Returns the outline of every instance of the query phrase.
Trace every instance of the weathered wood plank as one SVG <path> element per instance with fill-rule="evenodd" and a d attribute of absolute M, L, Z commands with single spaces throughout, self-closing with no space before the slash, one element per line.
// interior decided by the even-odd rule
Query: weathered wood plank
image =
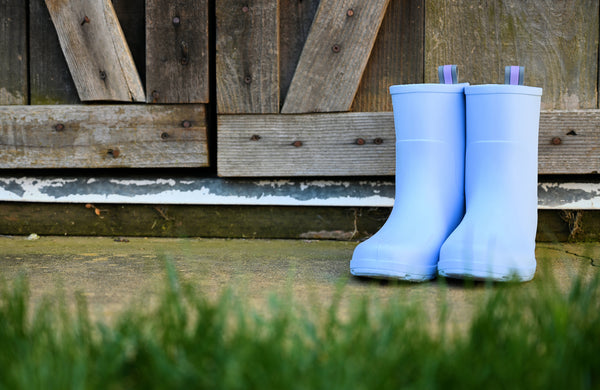
<path fill-rule="evenodd" d="M 338 113 L 332 114 L 280 115 L 225 115 L 218 116 L 218 173 L 222 176 L 283 176 L 390 175 L 394 173 L 394 160 L 395 146 L 393 132 L 393 117 L 391 113 Z"/>
<path fill-rule="evenodd" d="M 504 0 L 500 1 L 448 0 L 426 0 L 425 78 L 427 82 L 437 82 L 437 66 L 450 63 L 460 65 L 461 80 L 473 83 L 503 83 L 503 70 L 506 65 L 525 65 L 525 84 L 543 87 L 542 109 L 565 109 L 596 108 L 597 104 L 599 16 L 599 2 L 594 0 L 538 1 Z"/>
<path fill-rule="evenodd" d="M 539 173 L 556 174 L 587 174 L 600 172 L 600 110 L 574 110 L 572 111 L 548 111 L 542 112 L 540 120 L 539 155 Z"/>
<path fill-rule="evenodd" d="M 57 33 L 52 23 L 49 12 L 44 0 L 29 0 L 30 20 L 35 22 L 29 23 L 30 67 L 30 104 L 35 105 L 62 104 L 77 104 L 81 102 L 59 43 Z"/>
<path fill-rule="evenodd" d="M 280 7 L 279 57 L 280 61 L 280 101 L 283 102 L 286 96 L 311 26 L 315 15 L 319 5 L 319 0 L 305 0 L 301 1 L 293 0 L 280 0 Z"/>
<path fill-rule="evenodd" d="M 146 41 L 145 0 L 112 0 L 112 4 L 114 8 L 127 43 L 143 85 L 145 85 L 146 61 Z"/>
<path fill-rule="evenodd" d="M 27 14 L 26 3 L 21 0 L 0 0 L 0 104 L 27 104 L 28 100 L 27 69 L 28 65 L 27 44 Z"/>
<path fill-rule="evenodd" d="M 349 110 L 359 85 L 361 78 L 386 10 L 389 0 L 332 0 L 321 2 L 302 52 L 300 59 L 282 108 L 282 113 L 331 112 Z"/>
<path fill-rule="evenodd" d="M 359 88 L 352 104 L 352 111 L 362 112 L 373 111 L 392 111 L 392 106 L 389 91 L 389 86 L 399 84 L 423 83 L 424 79 L 423 69 L 424 31 L 424 0 L 391 0 L 361 80 Z"/>
<path fill-rule="evenodd" d="M 392 175 L 395 171 L 395 138 L 392 112 L 373 113 L 351 113 L 288 115 L 219 115 L 218 120 L 218 174 L 225 177 L 264 176 L 335 176 Z M 545 111 L 541 113 L 539 141 L 539 174 L 586 174 L 600 172 L 600 110 L 578 110 L 574 111 Z"/>
<path fill-rule="evenodd" d="M 208 4 L 207 0 L 188 1 L 182 0 L 177 1 L 165 0 L 147 0 L 146 5 L 146 40 L 147 44 L 146 71 L 146 85 L 147 101 L 155 103 L 207 103 L 209 99 Z"/>
<path fill-rule="evenodd" d="M 278 43 L 279 25 L 279 0 L 223 0 L 216 3 L 216 67 L 217 89 L 217 109 L 219 113 L 279 113 L 279 47 Z"/>
<path fill-rule="evenodd" d="M 0 106 L 0 168 L 67 168 L 132 167 L 197 167 L 208 166 L 208 153 L 206 131 L 206 110 L 204 105 L 172 105 L 168 106 L 150 105 L 131 105 L 127 106 L 105 105 L 90 106 L 84 105 L 42 106 Z"/>
<path fill-rule="evenodd" d="M 81 100 L 86 101 L 98 100 L 115 101 L 144 101 L 145 97 L 139 76 L 110 0 L 103 0 L 91 2 L 83 0 L 62 1 L 58 0 L 45 0 L 54 25 L 57 31 L 61 46 Z"/>

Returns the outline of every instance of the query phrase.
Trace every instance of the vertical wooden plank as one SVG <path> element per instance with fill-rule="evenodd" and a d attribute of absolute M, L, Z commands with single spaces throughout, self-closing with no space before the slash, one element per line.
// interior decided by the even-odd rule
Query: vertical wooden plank
<path fill-rule="evenodd" d="M 424 11 L 425 7 L 424 0 L 391 0 L 389 5 L 366 68 L 352 106 L 352 111 L 392 111 L 391 99 L 389 93 L 389 86 L 399 84 L 423 83 L 424 77 L 423 71 L 424 51 Z"/>
<path fill-rule="evenodd" d="M 452 63 L 460 65 L 460 79 L 473 83 L 503 83 L 503 70 L 506 65 L 525 65 L 525 84 L 543 87 L 542 109 L 562 109 L 595 108 L 597 104 L 598 44 L 599 4 L 596 0 L 536 1 L 504 0 L 500 1 L 453 0 L 426 0 L 426 10 L 425 77 L 427 82 L 435 82 L 437 78 L 437 65 Z"/>
<path fill-rule="evenodd" d="M 60 46 L 56 30 L 53 25 L 44 0 L 29 0 L 30 20 L 29 28 L 30 40 L 30 101 L 31 105 L 60 104 L 77 104 L 81 102 Z"/>
<path fill-rule="evenodd" d="M 27 67 L 28 56 L 27 55 L 27 31 L 26 4 L 21 0 L 0 0 L 0 104 L 27 104 L 28 100 Z"/>
<path fill-rule="evenodd" d="M 145 36 L 146 32 L 145 13 L 145 0 L 111 0 L 130 50 L 142 83 L 145 85 L 146 59 L 146 41 Z"/>
<path fill-rule="evenodd" d="M 279 0 L 224 0 L 216 2 L 216 52 L 217 107 L 218 113 L 279 113 L 279 47 L 278 43 L 279 27 Z"/>
<path fill-rule="evenodd" d="M 321 2 L 304 47 L 281 112 L 286 113 L 331 112 L 349 110 L 357 90 L 389 1 L 390 0 L 332 0 Z"/>
<path fill-rule="evenodd" d="M 149 0 L 146 3 L 146 39 L 147 45 L 146 72 L 146 81 L 147 101 L 157 103 L 205 103 L 209 101 L 208 42 L 208 0 L 191 1 Z"/>
<path fill-rule="evenodd" d="M 280 46 L 279 50 L 280 62 L 280 102 L 283 102 L 286 96 L 311 26 L 315 15 L 319 5 L 319 0 L 280 0 L 280 24 L 279 41 Z"/>
<path fill-rule="evenodd" d="M 60 43 L 80 98 L 85 101 L 94 100 L 129 101 L 145 101 L 144 91 L 128 47 L 113 7 L 109 0 L 104 0 L 91 2 L 83 0 L 72 0 L 67 2 L 63 0 L 45 0 L 54 25 L 57 31 Z"/>

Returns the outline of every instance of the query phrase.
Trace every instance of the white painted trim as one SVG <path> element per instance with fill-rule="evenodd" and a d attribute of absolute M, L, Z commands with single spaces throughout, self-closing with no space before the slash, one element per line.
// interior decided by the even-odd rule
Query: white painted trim
<path fill-rule="evenodd" d="M 130 177 L 0 177 L 0 201 L 54 203 L 82 203 L 208 205 L 290 206 L 393 207 L 394 198 L 394 184 L 392 180 L 284 180 L 203 178 L 181 177 L 175 178 L 159 177 L 134 178 Z M 600 183 L 555 183 L 545 182 L 538 185 L 538 209 L 600 209 Z"/>

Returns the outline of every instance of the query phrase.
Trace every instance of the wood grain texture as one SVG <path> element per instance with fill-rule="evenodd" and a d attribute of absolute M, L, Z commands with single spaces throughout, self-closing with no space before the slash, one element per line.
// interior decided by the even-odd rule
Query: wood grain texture
<path fill-rule="evenodd" d="M 218 113 L 279 113 L 279 47 L 278 43 L 279 25 L 279 0 L 221 0 L 216 3 L 216 62 L 217 108 Z"/>
<path fill-rule="evenodd" d="M 146 62 L 146 41 L 145 0 L 111 0 L 131 53 L 141 80 L 142 84 L 145 85 Z"/>
<path fill-rule="evenodd" d="M 422 83 L 424 79 L 423 71 L 424 31 L 424 0 L 391 0 L 389 5 L 361 80 L 359 88 L 352 104 L 352 111 L 362 112 L 373 111 L 391 111 L 392 107 L 389 89 L 390 85 L 403 84 Z"/>
<path fill-rule="evenodd" d="M 0 104 L 27 104 L 28 100 L 27 67 L 28 67 L 27 28 L 27 12 L 26 3 L 21 0 L 0 0 Z"/>
<path fill-rule="evenodd" d="M 218 120 L 218 172 L 220 176 L 289 176 L 390 175 L 394 173 L 394 156 L 395 150 L 393 117 L 391 113 L 336 113 L 331 114 L 281 115 L 219 115 Z M 358 139 L 364 139 L 362 146 L 357 143 Z M 374 142 L 375 138 L 380 138 L 381 142 Z"/>
<path fill-rule="evenodd" d="M 542 112 L 540 120 L 539 159 L 539 174 L 587 174 L 600 172 L 600 110 L 578 110 L 560 111 L 559 110 Z"/>
<path fill-rule="evenodd" d="M 218 141 L 218 172 L 220 176 L 338 176 L 393 175 L 395 171 L 395 136 L 392 112 L 352 113 L 289 115 L 264 115 L 260 116 L 240 115 L 220 115 L 218 119 L 219 128 Z M 600 110 L 578 110 L 574 111 L 545 111 L 541 113 L 539 137 L 539 174 L 587 174 L 600 172 Z M 359 138 L 365 140 L 363 145 L 356 144 Z M 379 137 L 383 142 L 379 144 L 372 142 Z M 295 141 L 300 141 L 302 146 L 294 146 Z"/>
<path fill-rule="evenodd" d="M 84 0 L 46 0 L 46 4 L 57 32 L 60 43 L 81 101 L 145 101 L 143 89 L 129 49 L 110 0 L 101 0 L 92 2 Z"/>
<path fill-rule="evenodd" d="M 29 0 L 30 20 L 35 21 L 29 24 L 30 66 L 30 101 L 31 105 L 76 104 L 81 103 L 74 83 L 58 40 L 58 36 L 53 24 L 47 7 L 44 0 Z"/>
<path fill-rule="evenodd" d="M 280 102 L 283 102 L 287 93 L 309 32 L 310 28 L 319 5 L 319 0 L 280 0 L 280 27 L 279 38 L 280 46 L 279 50 L 280 68 Z"/>
<path fill-rule="evenodd" d="M 187 1 L 183 0 L 174 1 L 168 0 L 147 0 L 146 5 L 146 40 L 147 44 L 146 71 L 146 87 L 147 101 L 153 103 L 208 103 L 209 97 L 208 0 Z"/>
<path fill-rule="evenodd" d="M 152 105 L 56 105 L 40 106 L 0 106 L 0 168 L 65 168 L 158 167 L 208 167 L 208 151 L 206 137 L 206 111 L 204 105 L 172 105 L 168 106 Z"/>
<path fill-rule="evenodd" d="M 349 110 L 357 90 L 386 10 L 389 0 L 332 0 L 321 2 L 308 36 L 281 111 L 283 113 L 332 112 Z"/>
<path fill-rule="evenodd" d="M 460 79 L 474 84 L 483 83 L 503 83 L 504 65 L 525 65 L 525 84 L 543 88 L 542 109 L 573 109 L 597 107 L 598 49 L 599 2 L 594 0 L 538 1 L 504 0 L 500 1 L 447 0 L 426 0 L 425 78 L 427 82 L 437 82 L 437 65 L 459 64 Z"/>

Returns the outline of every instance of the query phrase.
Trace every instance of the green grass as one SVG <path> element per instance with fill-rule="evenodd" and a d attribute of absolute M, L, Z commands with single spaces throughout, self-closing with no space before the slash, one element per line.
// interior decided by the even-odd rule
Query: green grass
<path fill-rule="evenodd" d="M 0 389 L 176 389 L 180 388 L 235 389 L 441 389 L 584 389 L 600 387 L 600 279 L 579 280 L 565 293 L 550 281 L 521 288 L 508 284 L 488 286 L 490 292 L 477 309 L 469 328 L 459 332 L 449 332 L 442 307 L 439 326 L 430 326 L 427 312 L 415 305 L 383 305 L 366 298 L 355 302 L 349 314 L 339 316 L 339 298 L 326 308 L 306 308 L 295 304 L 290 297 L 274 298 L 267 312 L 250 310 L 244 299 L 231 293 L 224 293 L 217 302 L 209 300 L 189 285 L 180 281 L 171 267 L 167 267 L 167 283 L 158 303 L 147 309 L 133 306 L 110 326 L 90 322 L 85 299 L 78 297 L 75 311 L 62 301 L 50 299 L 31 309 L 26 279 L 3 284 L 0 290 Z"/>

